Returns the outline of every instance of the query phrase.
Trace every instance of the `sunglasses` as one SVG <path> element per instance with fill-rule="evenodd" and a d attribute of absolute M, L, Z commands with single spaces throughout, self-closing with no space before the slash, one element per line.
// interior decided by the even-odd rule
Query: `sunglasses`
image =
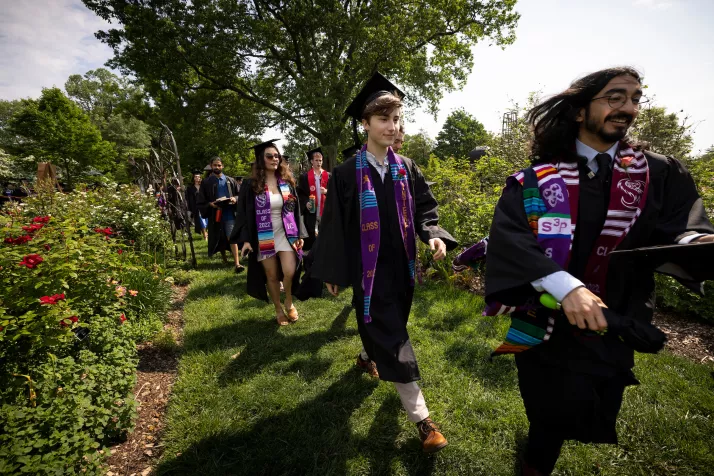
<path fill-rule="evenodd" d="M 265 153 L 264 156 L 265 158 L 271 160 L 275 158 L 278 159 L 282 158 L 280 154 Z"/>

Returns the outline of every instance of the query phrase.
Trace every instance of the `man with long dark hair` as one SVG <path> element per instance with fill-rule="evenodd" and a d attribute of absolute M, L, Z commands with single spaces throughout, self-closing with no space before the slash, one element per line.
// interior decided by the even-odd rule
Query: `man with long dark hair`
<path fill-rule="evenodd" d="M 653 269 L 611 257 L 612 250 L 629 250 L 650 246 L 714 241 L 713 230 L 691 177 L 679 160 L 643 150 L 626 136 L 644 101 L 641 75 L 630 67 L 604 69 L 577 80 L 566 90 L 536 105 L 527 116 L 534 133 L 532 148 L 533 166 L 509 178 L 495 212 L 488 245 L 486 280 L 486 314 L 511 313 L 512 324 L 505 342 L 494 354 L 514 353 L 518 370 L 519 385 L 530 424 L 529 439 L 522 466 L 522 475 L 551 474 L 565 439 L 594 443 L 617 443 L 615 425 L 626 386 L 638 384 L 632 371 L 634 364 L 633 348 L 613 332 L 614 317 L 620 316 L 648 326 L 652 319 L 654 303 Z M 671 258 L 678 267 L 680 277 L 686 277 L 692 263 Z"/>

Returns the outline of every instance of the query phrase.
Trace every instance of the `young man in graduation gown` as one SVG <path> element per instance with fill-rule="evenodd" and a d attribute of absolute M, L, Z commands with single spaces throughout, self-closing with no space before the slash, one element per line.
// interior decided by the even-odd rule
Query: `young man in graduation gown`
<path fill-rule="evenodd" d="M 416 237 L 430 245 L 436 259 L 443 259 L 447 250 L 455 247 L 456 243 L 449 233 L 438 227 L 437 204 L 418 167 L 409 159 L 394 154 L 391 147 L 399 126 L 402 105 L 393 85 L 378 74 L 368 82 L 347 111 L 349 115 L 361 121 L 368 135 L 368 141 L 356 155 L 335 168 L 328 187 L 328 197 L 318 238 L 319 248 L 315 254 L 312 273 L 315 278 L 325 282 L 329 292 L 336 296 L 342 287 L 352 286 L 359 332 L 367 358 L 376 364 L 380 379 L 393 382 L 410 420 L 417 425 L 424 451 L 435 452 L 446 446 L 447 442 L 431 420 L 423 395 L 416 381 L 420 379 L 419 369 L 407 330 L 407 324 L 414 291 L 416 248 Z"/>
<path fill-rule="evenodd" d="M 567 90 L 532 108 L 528 117 L 534 132 L 533 166 L 509 178 L 495 212 L 488 244 L 486 276 L 486 306 L 509 311 L 545 291 L 561 303 L 564 314 L 556 311 L 539 333 L 529 333 L 534 327 L 515 326 L 515 317 L 528 324 L 535 324 L 545 309 L 536 305 L 530 314 L 512 312 L 512 327 L 502 353 L 515 353 L 520 389 L 530 424 L 528 443 L 522 466 L 522 475 L 551 474 L 565 439 L 591 443 L 618 443 L 615 426 L 626 386 L 635 385 L 633 350 L 611 332 L 605 332 L 607 322 L 602 309 L 648 323 L 652 321 L 655 285 L 652 268 L 633 266 L 610 255 L 612 251 L 696 241 L 712 241 L 714 233 L 690 174 L 677 159 L 641 150 L 627 139 L 627 132 L 644 101 L 640 76 L 636 70 L 625 67 L 597 71 L 574 82 Z M 686 272 L 687 262 L 677 263 Z"/>
<path fill-rule="evenodd" d="M 310 250 L 313 245 L 325 206 L 327 195 L 327 188 L 330 175 L 327 171 L 322 169 L 323 158 L 322 149 L 319 147 L 306 152 L 307 158 L 312 168 L 300 176 L 297 189 L 299 199 L 303 218 L 309 236 L 305 241 L 303 250 Z"/>
<path fill-rule="evenodd" d="M 197 206 L 202 216 L 208 218 L 208 257 L 218 252 L 222 254 L 224 262 L 228 263 L 225 252 L 229 248 L 233 256 L 236 273 L 242 272 L 245 268 L 240 263 L 240 258 L 237 244 L 228 244 L 235 224 L 235 212 L 239 187 L 234 179 L 223 174 L 222 158 L 216 156 L 211 159 L 212 174 L 202 181 L 197 197 Z M 216 203 L 219 198 L 228 198 L 228 202 Z"/>

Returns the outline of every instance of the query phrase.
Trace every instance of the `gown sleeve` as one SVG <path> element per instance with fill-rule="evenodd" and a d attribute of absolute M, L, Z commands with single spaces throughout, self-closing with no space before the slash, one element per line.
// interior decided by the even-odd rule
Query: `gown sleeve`
<path fill-rule="evenodd" d="M 245 180 L 240 189 L 236 206 L 235 223 L 234 230 L 231 239 L 231 243 L 238 243 L 240 247 L 245 243 L 251 241 L 251 231 L 248 220 L 256 218 L 253 216 L 249 218 L 248 206 L 248 202 L 250 199 L 250 191 L 252 187 L 251 180 Z"/>
<path fill-rule="evenodd" d="M 497 204 L 490 232 L 486 260 L 486 298 L 507 305 L 520 305 L 535 292 L 531 282 L 556 272 L 563 270 L 556 262 L 545 256 L 529 226 L 523 204 L 522 188 L 519 184 L 510 182 L 504 190 Z"/>
<path fill-rule="evenodd" d="M 430 239 L 440 238 L 445 244 L 448 251 L 453 250 L 458 246 L 458 242 L 445 230 L 438 226 L 438 204 L 429 187 L 418 165 L 413 163 L 414 190 L 415 216 L 414 218 L 416 231 L 419 237 L 424 243 L 428 243 Z"/>
<path fill-rule="evenodd" d="M 328 184 L 328 200 L 326 200 L 319 232 L 320 246 L 315 253 L 312 271 L 313 277 L 326 283 L 337 285 L 341 287 L 347 287 L 351 285 L 349 261 L 345 244 L 347 227 L 345 221 L 345 207 L 349 206 L 346 202 L 344 195 L 345 187 L 349 184 L 340 175 L 340 169 L 335 169 L 331 179 Z"/>
<path fill-rule="evenodd" d="M 714 228 L 708 218 L 701 198 L 698 193 L 694 182 L 690 174 L 678 160 L 668 157 L 669 165 L 669 173 L 666 181 L 662 212 L 658 218 L 651 245 L 664 245 L 675 244 L 685 237 L 695 234 L 714 234 Z"/>
<path fill-rule="evenodd" d="M 211 212 L 207 195 L 208 191 L 208 181 L 204 180 L 201 184 L 198 192 L 196 198 L 196 205 L 202 217 L 206 218 L 209 217 Z"/>
<path fill-rule="evenodd" d="M 310 212 L 307 209 L 307 204 L 309 200 L 309 186 L 307 178 L 307 174 L 303 174 L 298 177 L 297 194 L 299 201 L 301 213 L 304 215 Z"/>

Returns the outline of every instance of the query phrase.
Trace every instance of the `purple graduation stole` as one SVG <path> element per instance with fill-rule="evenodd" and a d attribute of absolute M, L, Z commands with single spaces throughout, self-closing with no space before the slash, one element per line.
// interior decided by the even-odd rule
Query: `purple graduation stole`
<path fill-rule="evenodd" d="M 511 177 L 508 181 L 516 179 L 523 187 L 524 206 L 531 229 L 545 255 L 553 259 L 564 269 L 568 269 L 579 204 L 579 173 L 576 163 L 541 164 Z M 609 253 L 615 250 L 631 229 L 645 206 L 649 183 L 649 170 L 644 154 L 623 143 L 614 159 L 611 188 L 606 220 L 588 261 L 583 279 L 585 286 L 602 299 L 606 300 L 606 282 L 609 263 Z M 491 355 L 496 355 L 522 352 L 549 340 L 554 328 L 557 311 L 547 311 L 535 300 L 521 306 L 511 307 L 495 302 L 487 302 L 483 315 L 511 314 L 511 325 L 504 342 Z"/>
<path fill-rule="evenodd" d="M 380 244 L 380 221 L 378 205 L 372 182 L 371 174 L 367 159 L 366 144 L 356 156 L 356 178 L 358 185 L 360 208 L 360 231 L 361 255 L 363 274 L 362 285 L 364 292 L 363 318 L 365 323 L 371 322 L 370 307 L 372 293 Z M 394 194 L 400 227 L 401 234 L 408 260 L 411 287 L 415 285 L 415 270 L 416 246 L 414 224 L 414 205 L 409 187 L 407 170 L 400 156 L 394 153 L 389 146 L 387 158 L 394 187 Z"/>
<path fill-rule="evenodd" d="M 264 192 L 255 196 L 256 222 L 256 226 L 258 234 L 259 248 L 261 259 L 265 259 L 275 255 L 274 233 L 271 219 L 270 192 L 266 182 Z M 278 177 L 278 183 L 283 200 L 282 215 L 283 224 L 288 241 L 292 246 L 299 238 L 299 231 L 295 219 L 294 213 L 296 201 L 294 196 L 290 192 L 289 186 L 282 178 Z M 298 255 L 302 256 L 302 250 L 298 250 Z"/>

